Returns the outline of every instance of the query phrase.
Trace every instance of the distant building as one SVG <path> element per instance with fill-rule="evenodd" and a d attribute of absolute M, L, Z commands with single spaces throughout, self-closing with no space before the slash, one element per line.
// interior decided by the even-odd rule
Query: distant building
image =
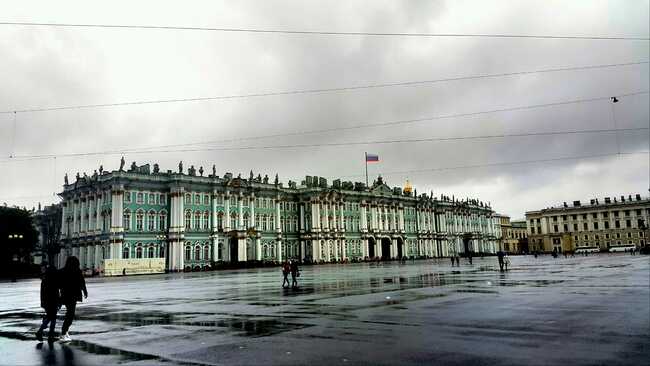
<path fill-rule="evenodd" d="M 650 214 L 650 197 L 643 198 L 638 194 L 634 196 L 606 197 L 602 202 L 597 199 L 592 199 L 589 204 L 583 204 L 578 200 L 569 205 L 566 202 L 561 206 L 526 212 L 526 218 L 529 241 L 529 247 L 530 251 L 559 252 L 598 248 L 602 250 L 618 247 L 639 247 L 647 245 L 648 225 Z"/>
<path fill-rule="evenodd" d="M 434 198 L 429 195 L 405 192 L 399 187 L 390 188 L 380 176 L 370 188 L 361 183 L 334 181 L 330 185 L 325 178 L 308 176 L 300 185 L 290 181 L 286 187 L 275 178 L 274 183 L 251 172 L 249 178 L 235 177 L 229 173 L 222 177 L 216 176 L 214 166 L 211 174 L 204 176 L 202 167 L 197 170 L 192 166 L 185 174 L 180 163 L 178 172 L 161 172 L 156 164 L 151 172 L 149 165 L 136 166 L 134 162 L 129 170 L 101 171 L 90 176 L 77 177 L 75 183 L 66 183 L 62 194 L 62 240 L 64 251 L 59 262 L 63 262 L 66 255 L 78 255 L 84 268 L 97 271 L 102 269 L 104 259 L 149 258 L 166 258 L 166 270 L 171 271 L 204 269 L 218 262 L 277 261 L 294 258 L 310 262 L 327 262 L 376 258 L 390 259 L 402 257 L 439 257 L 468 252 L 494 253 L 496 249 L 496 225 L 492 209 L 478 200 L 459 200 L 444 196 Z"/>
<path fill-rule="evenodd" d="M 59 262 L 58 256 L 60 251 L 61 244 L 60 240 L 61 224 L 62 220 L 61 215 L 61 204 L 54 204 L 41 208 L 39 203 L 39 209 L 35 211 L 32 215 L 34 225 L 38 233 L 38 242 L 33 253 L 33 259 L 35 264 L 40 264 L 45 261 L 56 264 Z"/>
<path fill-rule="evenodd" d="M 528 252 L 527 237 L 527 229 L 525 220 L 511 221 L 509 216 L 500 214 L 497 214 L 498 229 L 497 240 L 499 244 L 499 249 L 506 252 L 513 253 L 524 253 Z"/>

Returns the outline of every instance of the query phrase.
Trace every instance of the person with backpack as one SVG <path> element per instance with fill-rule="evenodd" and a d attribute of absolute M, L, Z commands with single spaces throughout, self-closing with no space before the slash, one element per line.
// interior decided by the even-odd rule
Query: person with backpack
<path fill-rule="evenodd" d="M 67 308 L 61 333 L 61 342 L 70 342 L 71 338 L 68 331 L 74 319 L 76 308 L 76 303 L 82 301 L 82 295 L 87 298 L 88 294 L 83 274 L 80 269 L 80 264 L 77 257 L 71 256 L 66 261 L 65 267 L 59 271 L 59 283 L 61 295 L 61 303 Z"/>
<path fill-rule="evenodd" d="M 40 292 L 41 307 L 46 311 L 41 325 L 36 333 L 36 337 L 40 343 L 43 341 L 43 333 L 49 323 L 48 341 L 51 342 L 54 338 L 57 314 L 58 310 L 60 307 L 60 297 L 57 270 L 53 265 L 48 265 L 42 277 Z"/>

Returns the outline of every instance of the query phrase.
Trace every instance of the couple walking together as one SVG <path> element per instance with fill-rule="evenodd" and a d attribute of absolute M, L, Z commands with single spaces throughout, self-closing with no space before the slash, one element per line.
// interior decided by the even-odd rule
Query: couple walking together
<path fill-rule="evenodd" d="M 77 256 L 68 257 L 64 269 L 58 270 L 52 265 L 48 266 L 43 276 L 40 295 L 41 299 L 41 307 L 46 311 L 41 325 L 36 334 L 37 339 L 42 343 L 44 330 L 49 326 L 48 341 L 54 341 L 54 333 L 58 311 L 63 304 L 66 308 L 66 312 L 61 332 L 61 342 L 70 342 L 71 340 L 68 331 L 73 321 L 76 309 L 76 303 L 82 301 L 82 292 L 85 299 L 88 295 L 84 278 L 80 268 L 80 264 Z"/>
<path fill-rule="evenodd" d="M 297 288 L 298 286 L 297 277 L 299 277 L 299 270 L 297 261 L 293 260 L 294 261 L 287 261 L 282 265 L 283 280 L 282 287 L 285 288 L 285 282 L 289 287 L 289 283 L 288 276 L 290 272 L 292 277 L 292 281 L 291 288 Z"/>

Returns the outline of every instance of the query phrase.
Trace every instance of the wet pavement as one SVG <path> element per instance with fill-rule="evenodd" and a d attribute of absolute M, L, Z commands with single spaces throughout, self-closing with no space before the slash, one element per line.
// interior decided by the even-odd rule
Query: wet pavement
<path fill-rule="evenodd" d="M 70 331 L 73 338 L 71 343 L 37 343 L 34 336 L 42 315 L 39 305 L 39 281 L 32 280 L 15 283 L 0 283 L 0 365 L 84 365 L 101 364 L 144 365 L 307 365 L 388 365 L 429 364 L 452 365 L 627 365 L 649 364 L 650 355 L 650 257 L 615 254 L 573 258 L 531 257 L 512 257 L 512 269 L 506 273 L 497 272 L 495 258 L 475 259 L 473 265 L 461 262 L 461 267 L 452 267 L 447 259 L 404 263 L 303 266 L 299 290 L 282 289 L 279 268 L 117 278 L 88 279 L 89 299 L 77 307 L 77 318 Z M 63 309 L 59 314 L 58 331 L 62 322 Z"/>

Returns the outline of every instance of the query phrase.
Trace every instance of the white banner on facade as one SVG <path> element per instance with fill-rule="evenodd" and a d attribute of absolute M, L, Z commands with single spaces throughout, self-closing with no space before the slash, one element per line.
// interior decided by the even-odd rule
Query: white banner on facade
<path fill-rule="evenodd" d="M 144 258 L 142 259 L 104 259 L 104 275 L 107 276 L 129 275 L 138 274 L 142 274 L 165 273 L 165 258 Z"/>

